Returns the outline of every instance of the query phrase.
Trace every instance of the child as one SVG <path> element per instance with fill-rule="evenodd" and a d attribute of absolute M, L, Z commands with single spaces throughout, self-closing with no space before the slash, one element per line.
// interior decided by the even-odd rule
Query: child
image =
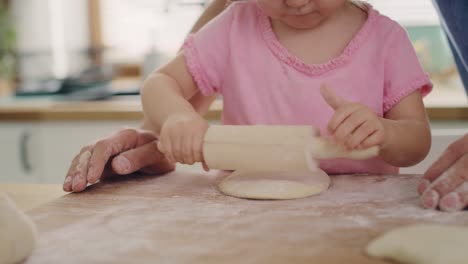
<path fill-rule="evenodd" d="M 147 79 L 141 92 L 145 118 L 150 121 L 160 136 L 161 147 L 169 161 L 188 164 L 203 161 L 202 146 L 208 123 L 196 112 L 188 101 L 198 90 L 207 97 L 218 91 L 224 98 L 223 124 L 236 125 L 266 124 L 271 125 L 310 125 L 320 129 L 322 135 L 332 137 L 338 143 L 349 149 L 366 148 L 377 145 L 381 148 L 379 157 L 362 161 L 340 159 L 321 162 L 321 168 L 329 173 L 398 173 L 398 167 L 414 165 L 425 157 L 430 147 L 430 130 L 421 97 L 431 90 L 432 84 L 421 68 L 407 35 L 403 28 L 366 4 L 344 0 L 254 0 L 234 2 L 228 9 L 187 40 L 183 52 L 167 65 L 158 70 Z"/>

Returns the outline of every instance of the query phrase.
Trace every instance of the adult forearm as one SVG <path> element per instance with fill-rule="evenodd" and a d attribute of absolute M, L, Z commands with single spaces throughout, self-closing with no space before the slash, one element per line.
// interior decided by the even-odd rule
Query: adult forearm
<path fill-rule="evenodd" d="M 429 126 L 424 122 L 417 120 L 395 120 L 383 119 L 384 124 L 387 135 L 387 139 L 381 151 L 381 157 L 387 162 L 398 167 L 406 167 L 414 165 L 420 162 L 427 156 L 431 145 L 431 135 Z"/>
<path fill-rule="evenodd" d="M 219 14 L 223 11 L 228 1 L 226 0 L 214 0 L 205 10 L 203 13 L 194 25 L 192 29 L 191 28 L 191 33 L 197 32 L 200 28 L 201 28 L 208 22 Z"/>

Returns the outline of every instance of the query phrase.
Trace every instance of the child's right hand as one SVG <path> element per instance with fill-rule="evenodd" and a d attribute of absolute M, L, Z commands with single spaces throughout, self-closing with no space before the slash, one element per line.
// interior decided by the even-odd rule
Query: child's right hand
<path fill-rule="evenodd" d="M 163 152 L 169 161 L 192 165 L 196 162 L 203 162 L 203 147 L 204 137 L 208 127 L 208 122 L 196 113 L 191 113 L 189 114 L 177 114 L 170 117 L 164 122 L 161 130 L 158 148 L 162 152 Z"/>

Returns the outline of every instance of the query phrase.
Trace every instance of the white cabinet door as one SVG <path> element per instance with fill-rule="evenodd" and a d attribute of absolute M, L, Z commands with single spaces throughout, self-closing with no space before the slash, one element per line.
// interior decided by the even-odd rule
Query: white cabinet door
<path fill-rule="evenodd" d="M 37 123 L 15 122 L 0 122 L 0 182 L 11 182 L 38 183 L 42 182 L 42 162 L 40 152 L 41 139 L 37 129 L 38 127 Z"/>
<path fill-rule="evenodd" d="M 88 121 L 84 122 L 47 122 L 41 123 L 39 128 L 42 140 L 42 153 L 44 165 L 44 181 L 47 183 L 62 183 L 65 177 L 72 160 L 74 156 L 78 154 L 82 147 L 92 143 L 101 138 L 108 136 L 125 127 L 138 127 L 141 123 L 137 121 Z"/>

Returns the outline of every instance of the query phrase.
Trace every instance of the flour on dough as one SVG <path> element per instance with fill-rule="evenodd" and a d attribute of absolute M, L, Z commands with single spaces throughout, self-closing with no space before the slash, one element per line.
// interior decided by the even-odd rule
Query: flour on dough
<path fill-rule="evenodd" d="M 287 199 L 295 199 L 309 196 L 320 193 L 329 188 L 330 178 L 325 172 L 319 170 L 312 172 L 279 172 L 257 171 L 236 171 L 222 181 L 218 186 L 221 192 L 227 195 L 241 198 L 256 199 L 276 199 L 280 200 Z"/>
<path fill-rule="evenodd" d="M 392 230 L 380 237 L 370 243 L 366 250 L 367 254 L 374 257 L 385 258 L 407 264 L 468 264 L 468 227 L 422 224 L 412 226 L 399 228 Z"/>
<path fill-rule="evenodd" d="M 0 263 L 7 264 L 18 263 L 28 257 L 31 253 L 35 244 L 36 238 L 36 231 L 34 223 L 22 212 L 18 210 L 11 200 L 9 199 L 7 195 L 0 193 Z"/>

